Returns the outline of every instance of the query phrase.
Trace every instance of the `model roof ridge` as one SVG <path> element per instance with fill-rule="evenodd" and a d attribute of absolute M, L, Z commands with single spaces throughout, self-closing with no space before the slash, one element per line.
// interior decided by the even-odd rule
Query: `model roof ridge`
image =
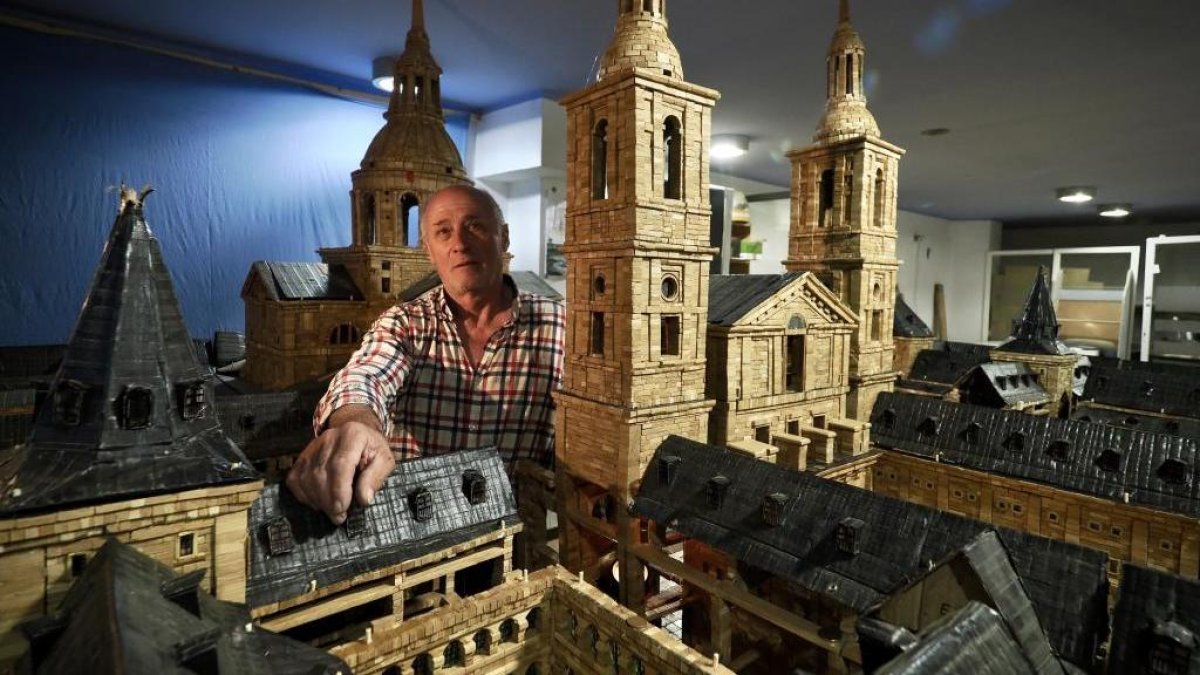
<path fill-rule="evenodd" d="M 597 79 L 603 80 L 621 71 L 630 69 L 647 71 L 676 80 L 684 80 L 683 68 L 678 50 L 670 38 L 666 13 L 666 0 L 618 0 L 618 18 L 614 36 L 602 58 Z"/>
<path fill-rule="evenodd" d="M 143 202 L 150 189 L 137 192 L 123 187 L 118 213 L 45 405 L 40 406 L 27 443 L 0 453 L 0 513 L 15 513 L 254 480 L 259 478 L 238 447 L 225 435 L 217 418 L 211 370 L 200 361 L 182 316 L 169 271 L 158 244 L 144 218 Z"/>
<path fill-rule="evenodd" d="M 893 335 L 898 337 L 921 338 L 934 337 L 934 333 L 918 314 L 906 303 L 903 293 L 897 293 L 893 318 Z"/>

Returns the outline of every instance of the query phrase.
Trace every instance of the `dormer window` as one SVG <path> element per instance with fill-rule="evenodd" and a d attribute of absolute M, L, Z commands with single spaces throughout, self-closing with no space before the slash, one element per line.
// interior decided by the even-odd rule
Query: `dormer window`
<path fill-rule="evenodd" d="M 148 388 L 135 385 L 126 385 L 118 398 L 117 407 L 118 422 L 122 428 L 129 430 L 138 430 L 148 428 L 151 424 L 153 416 L 153 392 Z"/>
<path fill-rule="evenodd" d="M 1109 448 L 1101 452 L 1096 458 L 1095 463 L 1100 470 L 1109 473 L 1114 473 L 1120 470 L 1121 454 L 1115 449 Z"/>
<path fill-rule="evenodd" d="M 1155 390 L 1155 386 L 1152 382 L 1147 380 L 1143 382 L 1140 391 L 1142 395 L 1148 397 L 1154 394 Z"/>
<path fill-rule="evenodd" d="M 861 538 L 865 524 L 862 520 L 848 516 L 839 523 L 835 531 L 835 544 L 838 551 L 847 555 L 855 555 L 860 552 L 861 544 Z"/>
<path fill-rule="evenodd" d="M 722 507 L 731 481 L 723 475 L 717 475 L 710 479 L 706 485 L 706 501 L 709 509 L 718 509 Z"/>
<path fill-rule="evenodd" d="M 1185 627 L 1174 621 L 1157 623 L 1153 626 L 1148 657 L 1147 672 L 1153 675 L 1189 675 L 1192 656 L 1197 645 L 1195 635 Z"/>
<path fill-rule="evenodd" d="M 487 482 L 485 477 L 480 471 L 473 469 L 469 469 L 463 473 L 462 480 L 462 490 L 469 503 L 473 505 L 481 504 L 487 500 Z"/>
<path fill-rule="evenodd" d="M 964 429 L 962 433 L 962 437 L 965 442 L 972 445 L 975 445 L 979 443 L 982 433 L 982 425 L 978 422 L 970 422 Z"/>
<path fill-rule="evenodd" d="M 207 400 L 203 381 L 192 381 L 178 384 L 177 389 L 179 401 L 178 403 L 181 416 L 186 420 L 191 420 L 203 417 L 207 410 Z"/>
<path fill-rule="evenodd" d="M 670 455 L 665 455 L 658 458 L 658 470 L 659 480 L 662 485 L 671 485 L 677 474 L 678 468 L 682 461 L 681 457 Z"/>
<path fill-rule="evenodd" d="M 1013 451 L 1020 451 L 1024 449 L 1025 445 L 1025 433 L 1018 431 L 1013 431 L 1005 439 L 1003 443 L 1003 448 Z"/>
<path fill-rule="evenodd" d="M 271 557 L 289 553 L 294 550 L 294 540 L 290 523 L 285 517 L 278 517 L 269 521 L 266 525 L 268 552 Z"/>
<path fill-rule="evenodd" d="M 761 506 L 761 515 L 763 520 L 768 526 L 775 527 L 781 523 L 783 513 L 787 500 L 787 496 L 782 493 L 773 493 L 764 496 Z"/>
<path fill-rule="evenodd" d="M 1189 468 L 1187 464 L 1175 459 L 1166 459 L 1159 467 L 1157 471 L 1158 477 L 1164 482 L 1175 485 L 1186 485 L 1189 481 Z"/>
<path fill-rule="evenodd" d="M 1046 454 L 1053 459 L 1057 461 L 1065 461 L 1068 457 L 1070 446 L 1070 442 L 1064 439 L 1059 439 L 1054 441 L 1047 447 Z"/>
<path fill-rule="evenodd" d="M 940 420 L 936 417 L 931 416 L 925 418 L 917 428 L 918 433 L 925 439 L 928 440 L 935 438 L 939 434 Z"/>
<path fill-rule="evenodd" d="M 55 393 L 54 402 L 54 424 L 61 426 L 77 426 L 81 423 L 83 405 L 88 386 L 75 380 L 64 380 L 59 385 Z"/>
<path fill-rule="evenodd" d="M 414 520 L 418 522 L 426 522 L 432 519 L 433 511 L 433 502 L 431 493 L 426 487 L 419 487 L 411 492 L 408 497 L 409 506 Z"/>

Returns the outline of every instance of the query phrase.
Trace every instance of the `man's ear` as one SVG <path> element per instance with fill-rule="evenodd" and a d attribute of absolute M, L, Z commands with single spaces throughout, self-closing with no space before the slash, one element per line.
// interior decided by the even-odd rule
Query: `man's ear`
<path fill-rule="evenodd" d="M 500 234 L 501 240 L 501 250 L 506 253 L 509 249 L 510 243 L 509 230 L 509 226 L 506 222 L 501 224 L 501 230 Z"/>

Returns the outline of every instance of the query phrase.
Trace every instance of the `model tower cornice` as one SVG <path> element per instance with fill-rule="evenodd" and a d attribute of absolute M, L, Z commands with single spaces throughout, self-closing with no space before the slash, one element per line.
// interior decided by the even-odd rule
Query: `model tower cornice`
<path fill-rule="evenodd" d="M 852 25 L 850 17 L 849 0 L 839 0 L 839 21 L 827 55 L 827 98 L 825 110 L 814 135 L 814 142 L 845 139 L 863 135 L 877 137 L 881 134 L 879 128 L 868 107 L 863 82 L 866 50 L 865 44 Z"/>

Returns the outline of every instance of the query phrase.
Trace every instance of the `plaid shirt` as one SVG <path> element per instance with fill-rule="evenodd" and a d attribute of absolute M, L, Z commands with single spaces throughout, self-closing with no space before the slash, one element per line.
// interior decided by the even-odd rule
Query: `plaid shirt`
<path fill-rule="evenodd" d="M 377 320 L 345 367 L 334 376 L 314 415 L 314 432 L 320 433 L 332 411 L 347 404 L 367 404 L 385 424 L 384 433 L 399 460 L 495 445 L 511 470 L 517 458 L 530 458 L 546 464 L 552 459 L 554 444 L 553 393 L 561 384 L 565 323 L 563 303 L 523 292 L 515 295 L 511 319 L 491 337 L 478 367 L 472 367 L 441 285 L 414 300 L 392 307 Z M 505 283 L 515 291 L 512 281 L 506 275 Z"/>

